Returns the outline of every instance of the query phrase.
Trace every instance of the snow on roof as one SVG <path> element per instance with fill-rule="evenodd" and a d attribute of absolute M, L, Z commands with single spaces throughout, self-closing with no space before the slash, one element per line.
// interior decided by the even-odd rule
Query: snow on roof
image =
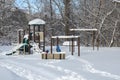
<path fill-rule="evenodd" d="M 116 2 L 120 3 L 120 0 L 113 0 L 113 2 Z"/>
<path fill-rule="evenodd" d="M 44 25 L 45 23 L 45 21 L 41 19 L 36 18 L 38 19 L 34 19 L 28 22 L 30 23 L 27 24 L 32 25 Z"/>
<path fill-rule="evenodd" d="M 24 38 L 28 39 L 28 35 L 29 36 L 27 33 L 24 37 Z"/>
<path fill-rule="evenodd" d="M 18 29 L 18 31 L 23 31 L 23 29 Z"/>
<path fill-rule="evenodd" d="M 97 29 L 95 28 L 93 29 L 70 29 L 70 31 L 97 31 Z"/>
<path fill-rule="evenodd" d="M 52 36 L 52 38 L 78 38 L 80 36 L 76 36 L 70 35 L 72 36 Z"/>

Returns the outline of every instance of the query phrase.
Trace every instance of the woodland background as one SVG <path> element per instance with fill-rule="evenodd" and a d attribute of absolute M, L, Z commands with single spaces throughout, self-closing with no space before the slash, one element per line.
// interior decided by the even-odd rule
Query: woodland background
<path fill-rule="evenodd" d="M 46 21 L 46 32 L 47 38 L 46 40 L 47 44 L 45 45 L 49 45 L 50 43 L 50 37 L 53 35 L 68 35 L 72 33 L 68 30 L 71 28 L 96 28 L 99 30 L 97 36 L 98 37 L 99 35 L 100 39 L 100 46 L 110 47 L 114 46 L 115 47 L 120 47 L 120 5 L 119 0 L 118 1 L 108 0 L 0 0 L 0 44 L 4 45 L 5 44 L 9 45 L 9 44 L 17 42 L 17 30 L 22 28 L 28 31 L 28 22 L 33 19 L 38 18 L 40 18 Z M 80 35 L 81 39 L 81 45 L 86 46 L 91 46 L 92 37 L 92 33 L 88 32 L 75 32 L 76 35 Z M 21 4 L 18 3 L 20 2 Z"/>

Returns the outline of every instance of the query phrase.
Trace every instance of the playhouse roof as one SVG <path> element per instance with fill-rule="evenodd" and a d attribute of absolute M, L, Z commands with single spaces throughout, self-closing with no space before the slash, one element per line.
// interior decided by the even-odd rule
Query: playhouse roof
<path fill-rule="evenodd" d="M 113 0 L 113 2 L 115 2 L 120 3 L 120 0 Z"/>
<path fill-rule="evenodd" d="M 27 24 L 32 25 L 44 25 L 45 23 L 45 21 L 41 19 L 36 18 L 38 19 L 34 19 L 28 22 L 30 23 Z"/>

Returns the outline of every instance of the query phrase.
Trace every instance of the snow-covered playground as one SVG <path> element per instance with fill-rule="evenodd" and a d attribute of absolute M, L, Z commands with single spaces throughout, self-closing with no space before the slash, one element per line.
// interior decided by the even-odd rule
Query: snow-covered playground
<path fill-rule="evenodd" d="M 100 48 L 100 50 L 99 51 L 95 50 L 93 51 L 92 47 L 81 47 L 81 57 L 77 56 L 77 52 L 76 51 L 72 56 L 68 49 L 68 47 L 64 46 L 61 47 L 61 50 L 66 52 L 66 59 L 62 60 L 48 59 L 49 60 L 43 59 L 41 59 L 41 55 L 39 52 L 39 54 L 23 55 L 15 55 L 7 56 L 3 54 L 5 54 L 14 47 L 11 46 L 0 46 L 0 79 L 3 80 L 120 80 L 120 48 L 115 47 L 111 48 Z M 55 48 L 56 47 L 53 47 L 53 51 Z M 47 48 L 49 48 L 48 46 Z M 76 47 L 75 49 L 77 49 Z"/>

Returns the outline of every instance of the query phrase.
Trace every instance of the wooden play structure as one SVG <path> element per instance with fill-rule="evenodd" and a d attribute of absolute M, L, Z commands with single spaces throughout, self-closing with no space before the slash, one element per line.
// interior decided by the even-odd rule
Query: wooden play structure
<path fill-rule="evenodd" d="M 32 41 L 39 44 L 39 48 L 43 50 L 44 53 L 45 49 L 45 21 L 44 21 L 40 19 L 35 19 L 33 20 L 28 23 L 29 25 L 29 39 L 31 43 Z"/>
<path fill-rule="evenodd" d="M 50 54 L 44 53 L 42 53 L 42 59 L 65 59 L 65 54 L 67 53 L 63 52 L 60 51 L 60 52 L 55 51 L 57 52 L 53 52 L 53 43 L 53 39 L 57 39 L 55 40 L 54 41 L 56 41 L 56 45 L 59 46 L 59 40 L 62 39 L 70 39 L 71 43 L 72 41 L 71 48 L 72 46 L 71 55 L 74 55 L 74 41 L 76 40 L 77 41 L 78 51 L 78 56 L 80 56 L 80 37 L 78 36 L 52 36 L 51 39 L 51 50 Z"/>
<path fill-rule="evenodd" d="M 99 36 L 97 36 L 97 40 L 96 38 L 96 34 L 98 34 L 98 30 L 96 29 L 70 29 L 71 33 L 72 31 L 73 33 L 72 35 L 54 36 L 51 36 L 51 43 L 50 47 L 51 45 L 50 50 L 51 50 L 50 53 L 47 53 L 45 49 L 45 21 L 44 21 L 40 19 L 36 19 L 29 21 L 28 26 L 29 26 L 28 33 L 27 35 L 25 31 L 26 30 L 20 29 L 17 31 L 18 35 L 18 43 L 23 45 L 17 50 L 23 51 L 24 53 L 28 52 L 29 55 L 31 52 L 31 47 L 35 47 L 34 46 L 35 43 L 39 49 L 37 50 L 42 50 L 42 51 L 41 55 L 42 59 L 65 59 L 65 54 L 67 53 L 60 51 L 62 50 L 57 49 L 59 50 L 56 49 L 56 52 L 53 52 L 53 45 L 53 41 L 57 41 L 55 42 L 54 43 L 56 43 L 56 47 L 59 48 L 59 43 L 61 38 L 63 41 L 63 39 L 68 40 L 69 44 L 69 48 L 71 52 L 71 55 L 74 55 L 75 50 L 75 46 L 79 47 L 78 48 L 77 51 L 78 49 L 78 56 L 80 56 L 80 36 L 75 36 L 74 34 L 75 31 L 86 32 L 92 32 L 92 37 L 93 35 L 92 41 L 93 49 L 94 51 L 95 41 L 96 41 L 96 45 L 98 50 L 99 48 Z"/>
<path fill-rule="evenodd" d="M 98 34 L 98 30 L 96 29 L 70 29 L 71 32 L 73 32 L 73 35 L 75 31 L 84 32 L 92 32 L 93 39 L 92 39 L 93 51 L 94 49 L 95 43 L 96 41 L 97 50 L 99 50 L 99 36 L 96 37 L 96 34 Z M 96 38 L 97 38 L 97 39 L 96 40 Z"/>
<path fill-rule="evenodd" d="M 80 36 L 76 36 L 73 34 L 74 35 L 64 36 L 52 36 L 51 39 L 51 50 L 50 54 L 42 54 L 42 59 L 65 59 L 65 52 L 53 52 L 53 41 L 57 41 L 56 42 L 57 47 L 59 44 L 59 40 L 62 39 L 66 39 L 64 40 L 69 39 L 69 46 L 71 46 L 71 55 L 74 55 L 74 47 L 75 45 L 78 46 L 78 56 L 80 56 Z M 99 50 L 99 37 L 97 37 L 97 40 L 96 38 L 96 34 L 98 34 L 98 30 L 96 29 L 70 29 L 71 32 L 78 31 L 83 32 L 81 31 L 88 32 L 92 32 L 92 37 L 93 35 L 92 41 L 93 49 L 94 51 L 95 41 L 96 40 L 97 50 L 98 48 Z M 76 40 L 77 44 L 74 43 Z M 57 40 L 52 40 L 55 39 Z"/>
<path fill-rule="evenodd" d="M 28 54 L 32 53 L 30 49 L 30 48 L 35 45 L 32 44 L 37 44 L 37 45 L 39 48 L 40 49 L 43 51 L 45 51 L 45 21 L 44 21 L 41 19 L 33 19 L 35 20 L 31 20 L 28 24 L 29 28 L 29 30 L 28 34 L 25 34 L 25 30 L 21 29 L 20 29 L 17 31 L 18 35 L 18 42 L 19 44 L 23 44 L 24 45 L 21 45 L 25 47 L 20 47 L 19 51 L 20 50 L 21 51 L 22 50 L 24 54 L 27 52 L 29 53 Z M 26 42 L 25 43 L 26 40 L 25 39 L 29 40 Z M 27 46 L 27 51 L 26 50 L 26 44 Z"/>

